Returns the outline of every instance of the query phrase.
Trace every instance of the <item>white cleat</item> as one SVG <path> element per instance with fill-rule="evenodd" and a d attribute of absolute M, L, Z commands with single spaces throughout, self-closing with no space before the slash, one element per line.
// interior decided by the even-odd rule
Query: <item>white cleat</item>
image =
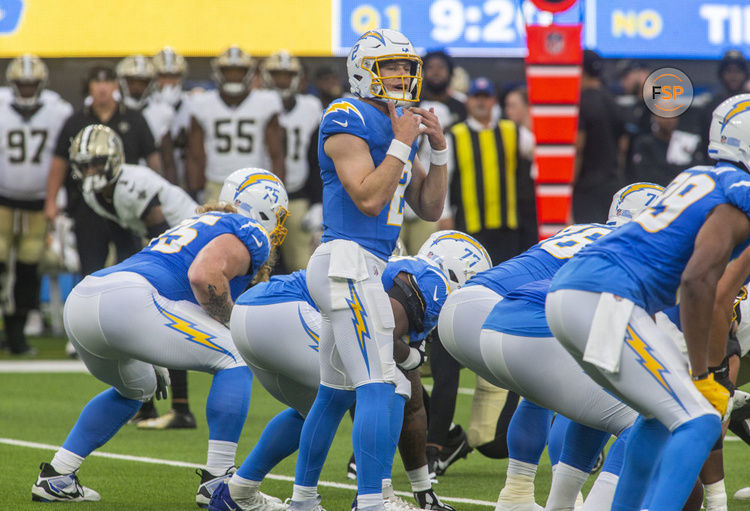
<path fill-rule="evenodd" d="M 746 487 L 739 490 L 734 494 L 733 498 L 736 500 L 750 500 L 750 487 Z"/>
<path fill-rule="evenodd" d="M 32 487 L 32 500 L 40 502 L 74 502 L 97 501 L 101 499 L 100 495 L 95 491 L 80 484 L 76 472 L 69 474 L 61 474 L 55 471 L 49 463 L 42 463 L 40 466 L 41 471 L 35 483 Z"/>
<path fill-rule="evenodd" d="M 422 509 L 409 502 L 404 500 L 398 496 L 394 495 L 384 499 L 384 504 L 386 511 L 412 511 Z"/>

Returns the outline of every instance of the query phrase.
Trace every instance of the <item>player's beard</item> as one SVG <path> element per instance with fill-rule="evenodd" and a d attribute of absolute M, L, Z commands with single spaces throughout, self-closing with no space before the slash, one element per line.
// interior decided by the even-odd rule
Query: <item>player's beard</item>
<path fill-rule="evenodd" d="M 429 93 L 437 95 L 445 93 L 449 86 L 450 82 L 448 81 L 437 83 L 431 82 L 424 80 L 424 87 Z"/>

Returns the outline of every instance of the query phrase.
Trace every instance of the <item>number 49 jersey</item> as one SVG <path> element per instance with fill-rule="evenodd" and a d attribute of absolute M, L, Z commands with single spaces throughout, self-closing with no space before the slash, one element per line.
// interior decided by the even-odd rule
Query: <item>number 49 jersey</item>
<path fill-rule="evenodd" d="M 481 285 L 490 289 L 502 296 L 506 296 L 512 290 L 527 283 L 545 279 L 551 279 L 560 268 L 581 249 L 613 231 L 615 226 L 599 224 L 576 224 L 563 229 L 551 237 L 533 246 L 525 252 L 490 269 L 479 273 L 470 279 L 466 285 Z"/>
<path fill-rule="evenodd" d="M 408 161 L 405 165 L 391 201 L 376 217 L 367 216 L 358 209 L 342 185 L 333 162 L 323 149 L 328 138 L 339 133 L 350 134 L 363 139 L 368 145 L 375 168 L 382 163 L 394 136 L 390 118 L 377 108 L 359 99 L 347 98 L 332 102 L 323 115 L 319 131 L 318 154 L 323 184 L 323 242 L 339 239 L 351 240 L 386 261 L 393 251 L 400 233 L 405 205 L 404 195 L 412 176 L 411 169 L 418 146 L 416 140 L 412 146 Z M 397 115 L 402 115 L 402 108 L 396 108 Z"/>
<path fill-rule="evenodd" d="M 197 303 L 188 278 L 188 270 L 201 249 L 215 238 L 223 234 L 233 234 L 246 246 L 251 257 L 251 268 L 247 274 L 235 277 L 229 282 L 231 296 L 234 301 L 247 286 L 258 269 L 268 258 L 270 250 L 270 241 L 267 233 L 259 223 L 238 214 L 218 212 L 209 212 L 185 220 L 178 225 L 155 238 L 142 250 L 119 264 L 95 272 L 93 276 L 101 276 L 120 271 L 132 272 L 143 276 L 156 288 L 161 295 L 171 300 L 185 300 Z"/>
<path fill-rule="evenodd" d="M 750 175 L 729 163 L 721 163 L 714 167 L 694 167 L 683 172 L 674 179 L 655 203 L 649 206 L 634 219 L 603 239 L 585 248 L 558 272 L 552 283 L 551 292 L 560 289 L 575 289 L 599 292 L 609 292 L 629 299 L 652 314 L 675 304 L 682 273 L 693 252 L 696 237 L 710 212 L 717 206 L 724 203 L 734 206 L 750 216 Z M 732 258 L 736 257 L 750 242 L 750 238 L 733 249 Z"/>
<path fill-rule="evenodd" d="M 46 181 L 54 148 L 60 131 L 65 121 L 73 113 L 70 104 L 58 97 L 43 94 L 41 105 L 32 115 L 24 117 L 10 102 L 0 101 L 0 196 L 14 200 L 27 201 L 44 200 L 46 192 Z"/>
<path fill-rule="evenodd" d="M 270 119 L 282 111 L 282 102 L 277 92 L 255 88 L 238 106 L 230 107 L 222 100 L 217 90 L 210 90 L 191 99 L 191 113 L 203 130 L 206 165 L 205 173 L 207 180 L 221 184 L 227 176 L 237 169 L 246 167 L 269 168 L 270 160 L 267 154 L 265 139 L 265 128 Z"/>

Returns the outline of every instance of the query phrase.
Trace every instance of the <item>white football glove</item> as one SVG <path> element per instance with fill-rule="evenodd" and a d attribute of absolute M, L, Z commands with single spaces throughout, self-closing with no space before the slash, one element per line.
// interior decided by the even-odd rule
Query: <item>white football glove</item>
<path fill-rule="evenodd" d="M 154 365 L 153 367 L 155 372 L 157 384 L 154 396 L 157 400 L 163 399 L 167 399 L 168 395 L 168 388 L 171 384 L 169 373 L 167 369 L 163 367 Z"/>
<path fill-rule="evenodd" d="M 301 228 L 307 232 L 313 232 L 322 230 L 323 218 L 323 209 L 321 203 L 312 204 L 301 220 Z"/>

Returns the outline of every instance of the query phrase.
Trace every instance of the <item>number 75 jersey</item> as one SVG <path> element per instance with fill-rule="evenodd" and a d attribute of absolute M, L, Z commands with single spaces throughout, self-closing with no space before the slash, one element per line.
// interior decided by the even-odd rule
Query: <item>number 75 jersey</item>
<path fill-rule="evenodd" d="M 609 292 L 629 299 L 652 314 L 675 304 L 682 274 L 693 252 L 696 237 L 710 212 L 718 205 L 726 203 L 736 207 L 750 217 L 750 175 L 729 163 L 719 163 L 716 167 L 700 166 L 685 170 L 671 182 L 659 198 L 645 209 L 631 222 L 622 226 L 609 235 L 585 248 L 560 270 L 552 282 L 551 291 L 559 289 L 575 289 L 599 292 Z M 750 238 L 734 248 L 732 258 L 737 257 L 750 242 Z"/>
<path fill-rule="evenodd" d="M 0 197 L 23 201 L 44 200 L 46 193 L 46 181 L 50 166 L 51 159 L 59 133 L 65 121 L 73 113 L 70 104 L 58 97 L 43 94 L 39 108 L 29 115 L 24 115 L 8 101 L 0 100 Z"/>

